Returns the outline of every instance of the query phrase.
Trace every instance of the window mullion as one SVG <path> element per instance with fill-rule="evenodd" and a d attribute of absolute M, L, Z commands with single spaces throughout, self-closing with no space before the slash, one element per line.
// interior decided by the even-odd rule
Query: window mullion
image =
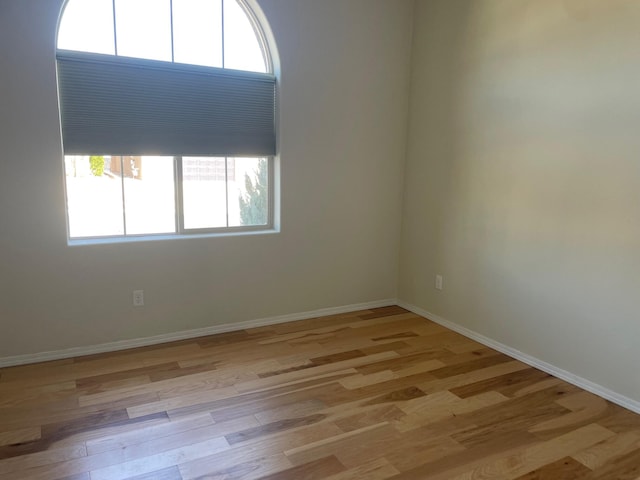
<path fill-rule="evenodd" d="M 267 227 L 273 227 L 275 222 L 274 218 L 275 206 L 275 183 L 275 162 L 274 157 L 266 157 L 267 165 L 267 176 L 268 180 L 267 191 L 268 198 L 267 205 Z"/>
<path fill-rule="evenodd" d="M 221 30 L 222 62 L 222 68 L 225 68 L 225 9 L 225 5 L 224 4 L 225 0 L 221 0 Z"/>
<path fill-rule="evenodd" d="M 170 0 L 170 22 L 171 44 L 171 61 L 175 63 L 174 46 L 174 35 L 173 14 L 173 0 Z"/>
<path fill-rule="evenodd" d="M 183 179 L 182 156 L 174 156 L 174 181 L 175 203 L 176 229 L 176 233 L 184 233 L 184 201 Z"/>
<path fill-rule="evenodd" d="M 225 157 L 225 203 L 226 223 L 226 227 L 229 227 L 229 191 L 228 181 L 229 183 L 228 174 L 228 157 Z"/>
<path fill-rule="evenodd" d="M 115 0 L 112 0 L 113 23 L 114 39 L 114 53 L 116 56 L 118 55 L 117 40 L 116 12 Z"/>
<path fill-rule="evenodd" d="M 122 204 L 122 208 L 123 228 L 124 236 L 128 235 L 127 234 L 126 210 L 125 197 L 124 169 L 124 157 L 120 155 L 120 178 L 121 182 Z"/>

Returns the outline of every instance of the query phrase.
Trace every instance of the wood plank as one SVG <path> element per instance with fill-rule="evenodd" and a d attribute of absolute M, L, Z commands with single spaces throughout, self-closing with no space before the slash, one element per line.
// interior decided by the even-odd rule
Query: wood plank
<path fill-rule="evenodd" d="M 266 451 L 260 446 L 245 446 L 241 448 L 236 448 L 220 453 L 206 456 L 201 458 L 179 463 L 179 470 L 184 480 L 212 478 L 233 479 L 237 478 L 248 479 L 258 478 L 290 468 L 292 465 L 282 452 L 274 453 Z"/>
<path fill-rule="evenodd" d="M 346 433 L 381 423 L 387 422 L 391 423 L 407 415 L 394 403 L 376 406 L 370 409 L 365 409 L 359 408 L 358 413 L 350 414 L 348 412 L 341 412 L 337 413 L 334 409 L 334 415 L 330 417 L 338 427 Z"/>
<path fill-rule="evenodd" d="M 593 472 L 585 476 L 583 480 L 607 480 L 611 479 L 620 480 L 637 480 L 640 476 L 640 448 L 626 454 L 615 458 L 615 460 L 609 462 L 599 467 Z"/>
<path fill-rule="evenodd" d="M 126 480 L 183 480 L 179 470 L 177 466 L 173 466 L 160 470 L 154 471 L 133 477 L 130 477 Z M 90 478 L 87 476 L 87 480 Z"/>
<path fill-rule="evenodd" d="M 385 451 L 373 452 L 381 455 L 400 471 L 407 471 L 426 463 L 468 451 L 464 446 L 447 436 L 433 436 L 425 429 L 414 429 L 411 431 L 400 435 L 395 442 L 388 444 Z M 348 466 L 362 463 L 369 454 L 363 455 L 359 459 L 356 452 L 346 452 L 338 457 Z M 361 453 L 367 453 L 364 449 Z"/>
<path fill-rule="evenodd" d="M 397 432 L 387 421 L 379 424 L 366 427 L 331 437 L 318 441 L 286 450 L 284 453 L 294 464 L 299 465 L 332 455 L 337 455 L 348 450 L 354 451 L 362 449 L 386 448 L 389 442 L 399 437 Z"/>
<path fill-rule="evenodd" d="M 93 455 L 110 450 L 127 448 L 144 442 L 151 438 L 158 439 L 170 435 L 214 424 L 214 422 L 210 415 L 205 414 L 192 417 L 179 421 L 173 421 L 134 430 L 127 432 L 110 435 L 104 435 L 97 438 L 86 441 L 87 453 Z"/>
<path fill-rule="evenodd" d="M 327 417 L 322 414 L 314 414 L 304 417 L 285 419 L 239 431 L 226 435 L 225 437 L 228 443 L 232 445 L 275 433 L 295 428 L 314 424 L 320 422 Z"/>
<path fill-rule="evenodd" d="M 587 392 L 580 392 L 557 400 L 556 403 L 570 410 L 570 412 L 561 416 L 544 421 L 532 427 L 529 431 L 543 438 L 547 438 L 579 427 L 596 421 L 600 418 L 606 415 L 610 405 L 608 401 Z"/>
<path fill-rule="evenodd" d="M 291 403 L 287 403 L 264 410 L 264 404 L 262 409 L 254 415 L 258 422 L 263 425 L 280 420 L 305 416 L 317 413 L 324 409 L 326 405 L 322 402 L 312 398 L 307 400 L 299 400 Z"/>
<path fill-rule="evenodd" d="M 589 469 L 595 470 L 604 466 L 617 458 L 625 455 L 640 449 L 640 431 L 636 431 L 619 434 L 591 447 L 572 455 L 572 458 Z"/>
<path fill-rule="evenodd" d="M 0 432 L 0 447 L 31 442 L 38 440 L 42 437 L 42 427 L 27 427 L 29 428 L 4 432 Z"/>
<path fill-rule="evenodd" d="M 184 478 L 197 478 L 205 474 L 210 475 L 230 476 L 249 473 L 251 477 L 256 477 L 291 467 L 292 463 L 284 456 L 283 452 L 303 444 L 322 441 L 343 434 L 340 429 L 332 423 L 323 422 L 314 425 L 290 429 L 290 430 L 247 440 L 232 447 L 226 451 L 180 465 L 180 469 Z"/>
<path fill-rule="evenodd" d="M 340 472 L 344 472 L 345 468 L 338 460 L 335 456 L 331 456 L 313 461 L 302 465 L 298 465 L 282 471 L 261 477 L 261 480 L 324 480 L 329 476 Z"/>
<path fill-rule="evenodd" d="M 436 458 L 425 458 L 423 462 L 421 458 L 410 459 L 401 455 L 399 461 L 390 460 L 394 466 L 400 467 L 404 464 L 408 464 L 410 468 L 402 471 L 394 480 L 432 479 L 441 480 L 447 480 L 455 475 L 468 471 L 496 460 L 523 452 L 528 447 L 540 442 L 527 432 L 513 432 L 502 436 L 500 440 L 495 440 L 455 453 Z M 429 434 L 431 427 L 425 428 L 425 436 Z M 439 438 L 436 433 L 435 438 Z M 439 426 L 438 430 L 443 429 Z M 447 425 L 451 422 L 447 421 Z"/>
<path fill-rule="evenodd" d="M 392 477 L 400 473 L 397 469 L 386 460 L 387 459 L 383 457 L 364 462 L 358 466 L 330 476 L 325 478 L 324 480 L 384 480 Z"/>
<path fill-rule="evenodd" d="M 27 454 L 6 459 L 0 461 L 0 475 L 2 478 L 11 473 L 17 472 L 17 474 L 34 468 L 51 465 L 58 463 L 63 464 L 71 460 L 87 456 L 87 451 L 83 442 L 79 444 L 73 445 L 61 448 L 53 448 L 48 450 L 35 453 Z"/>
<path fill-rule="evenodd" d="M 228 445 L 224 438 L 213 438 L 201 442 L 175 448 L 174 449 L 128 461 L 123 462 L 110 466 L 91 471 L 91 480 L 122 480 L 133 476 L 147 474 L 177 465 L 184 462 L 204 457 L 211 454 L 213 452 L 226 450 Z"/>
<path fill-rule="evenodd" d="M 38 439 L 28 442 L 8 445 L 0 448 L 0 459 L 13 457 L 45 450 L 49 448 L 55 443 L 66 438 L 82 432 L 93 431 L 109 427 L 120 425 L 130 425 L 134 423 L 143 423 L 149 420 L 161 418 L 167 418 L 166 413 L 161 413 L 150 416 L 134 419 L 130 419 L 125 410 L 120 410 L 108 411 L 109 410 L 89 415 L 82 418 L 56 423 L 41 426 L 41 434 Z"/>
<path fill-rule="evenodd" d="M 528 369 L 509 373 L 466 385 L 451 389 L 451 392 L 461 398 L 464 398 L 489 391 L 495 390 L 508 396 L 514 396 L 513 391 L 520 391 L 524 388 L 552 377 L 544 372 L 535 369 L 529 370 Z"/>
<path fill-rule="evenodd" d="M 407 431 L 449 418 L 454 417 L 490 407 L 495 406 L 509 400 L 500 393 L 491 391 L 463 399 L 458 398 L 447 391 L 425 397 L 417 401 L 411 402 L 399 407 L 408 414 L 394 423 L 396 428 L 401 431 Z"/>
<path fill-rule="evenodd" d="M 470 480 L 478 477 L 482 471 L 498 472 L 504 478 L 513 479 L 560 460 L 563 458 L 611 437 L 614 433 L 596 424 L 592 424 L 548 441 L 527 448 L 520 453 L 509 455 L 485 464 L 455 476 L 448 477 L 452 480 Z"/>
<path fill-rule="evenodd" d="M 570 457 L 566 457 L 555 462 L 550 463 L 517 478 L 516 480 L 553 480 L 557 479 L 568 480 L 583 480 L 585 477 L 592 472 L 587 468 Z"/>

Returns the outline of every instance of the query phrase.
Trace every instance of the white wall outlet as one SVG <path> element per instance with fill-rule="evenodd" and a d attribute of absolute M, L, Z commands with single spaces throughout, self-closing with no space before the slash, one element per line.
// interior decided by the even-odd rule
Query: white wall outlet
<path fill-rule="evenodd" d="M 435 280 L 435 288 L 438 290 L 442 290 L 443 288 L 443 276 L 441 275 L 436 275 Z"/>
<path fill-rule="evenodd" d="M 144 306 L 144 291 L 142 290 L 134 290 L 133 293 L 133 305 L 136 306 Z"/>

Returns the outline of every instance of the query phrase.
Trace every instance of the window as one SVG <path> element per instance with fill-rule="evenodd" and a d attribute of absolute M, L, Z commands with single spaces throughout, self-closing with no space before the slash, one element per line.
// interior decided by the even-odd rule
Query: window
<path fill-rule="evenodd" d="M 273 179 L 275 148 L 275 79 L 262 31 L 248 6 L 241 0 L 67 0 L 58 31 L 57 56 L 69 239 L 77 239 L 265 230 L 273 226 Z"/>

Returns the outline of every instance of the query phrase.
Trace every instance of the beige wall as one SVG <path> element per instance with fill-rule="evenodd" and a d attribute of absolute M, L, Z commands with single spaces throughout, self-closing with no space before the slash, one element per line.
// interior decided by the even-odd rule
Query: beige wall
<path fill-rule="evenodd" d="M 632 0 L 422 0 L 416 1 L 410 121 L 401 256 L 400 299 L 639 401 L 638 368 L 640 361 L 640 64 L 640 2 Z M 434 290 L 434 275 L 444 275 L 444 291 Z"/>
<path fill-rule="evenodd" d="M 0 357 L 95 344 L 278 315 L 396 297 L 402 182 L 407 114 L 412 1 L 360 0 L 260 0 L 279 48 L 281 71 L 281 234 L 72 247 L 66 245 L 63 176 L 55 78 L 55 31 L 62 0 L 1 0 L 0 5 L 0 198 Z M 145 289 L 145 308 L 132 308 L 133 289 Z"/>

